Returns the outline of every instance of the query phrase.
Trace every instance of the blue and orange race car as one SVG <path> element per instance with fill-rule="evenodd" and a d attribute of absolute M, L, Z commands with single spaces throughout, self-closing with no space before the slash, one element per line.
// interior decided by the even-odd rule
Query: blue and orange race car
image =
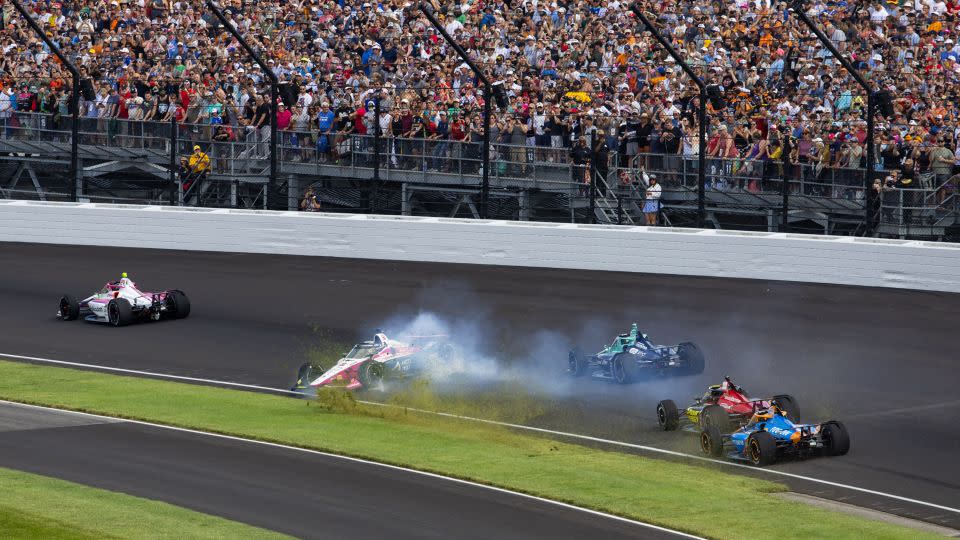
<path fill-rule="evenodd" d="M 816 455 L 838 456 L 847 454 L 850 447 L 849 435 L 844 425 L 834 420 L 818 424 L 801 424 L 793 422 L 778 406 L 757 411 L 746 425 L 730 434 L 722 434 L 718 428 L 712 425 L 707 425 L 700 435 L 701 450 L 708 455 L 716 457 L 723 456 L 726 449 L 726 456 L 732 459 L 746 461 L 758 466 L 768 465 L 785 457 L 805 458 Z"/>

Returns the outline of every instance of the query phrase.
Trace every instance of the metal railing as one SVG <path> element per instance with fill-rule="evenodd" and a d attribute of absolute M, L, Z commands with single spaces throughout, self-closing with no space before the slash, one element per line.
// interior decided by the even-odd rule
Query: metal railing
<path fill-rule="evenodd" d="M 81 118 L 79 136 L 83 159 L 145 160 L 165 168 L 188 159 L 196 146 L 210 157 L 210 170 L 195 192 L 175 188 L 174 204 L 260 204 L 259 194 L 268 170 L 270 151 L 269 130 L 261 128 L 107 118 Z M 375 163 L 379 164 L 380 180 L 472 189 L 480 186 L 483 159 L 481 141 L 392 137 L 385 133 L 377 146 L 372 135 L 280 130 L 277 155 L 281 173 L 323 177 L 370 179 Z M 740 158 L 706 159 L 707 212 L 779 212 L 816 211 L 845 214 L 850 221 L 866 215 L 865 169 L 821 166 L 810 163 L 785 164 L 780 160 L 752 160 Z M 597 179 L 596 220 L 622 224 L 643 223 L 644 174 L 656 174 L 663 189 L 663 221 L 678 212 L 691 212 L 696 202 L 698 162 L 695 156 L 641 153 L 625 161 L 624 156 L 611 152 L 610 164 L 590 164 L 591 176 Z M 490 187 L 506 190 L 532 189 L 566 195 L 571 208 L 585 208 L 590 188 L 583 182 L 585 167 L 572 164 L 569 148 L 517 145 L 496 141 L 491 144 Z M 10 156 L 65 157 L 69 150 L 70 134 L 68 118 L 52 114 L 15 112 L 0 120 L 0 151 Z M 957 220 L 956 195 L 943 186 L 933 186 L 929 175 L 920 175 L 919 187 L 895 201 L 883 200 L 880 222 L 916 227 L 920 216 L 928 228 L 947 227 Z M 783 194 L 786 182 L 790 205 L 782 209 L 777 201 Z M 11 197 L 20 191 L 5 189 L 0 195 Z M 251 189 L 238 189 L 235 184 L 252 183 Z"/>

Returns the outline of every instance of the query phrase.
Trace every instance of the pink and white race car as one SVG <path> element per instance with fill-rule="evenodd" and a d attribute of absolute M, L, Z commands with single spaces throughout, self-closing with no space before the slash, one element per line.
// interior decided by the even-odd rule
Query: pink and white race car
<path fill-rule="evenodd" d="M 163 319 L 175 319 L 186 318 L 190 312 L 190 303 L 188 297 L 181 290 L 171 290 L 160 292 L 141 292 L 124 272 L 120 280 L 107 283 L 101 290 L 80 301 L 69 295 L 65 295 L 60 299 L 57 317 L 62 320 L 75 320 L 83 315 L 85 321 L 105 323 L 115 326 L 124 326 L 137 321 L 157 321 Z"/>
<path fill-rule="evenodd" d="M 441 335 L 409 337 L 410 342 L 403 342 L 389 338 L 378 329 L 373 340 L 357 343 L 348 353 L 329 369 L 309 363 L 303 364 L 298 371 L 297 382 L 290 390 L 301 392 L 308 392 L 323 386 L 337 386 L 351 390 L 372 386 L 388 378 L 401 378 L 426 371 L 433 365 L 448 361 L 453 357 L 453 346 Z"/>

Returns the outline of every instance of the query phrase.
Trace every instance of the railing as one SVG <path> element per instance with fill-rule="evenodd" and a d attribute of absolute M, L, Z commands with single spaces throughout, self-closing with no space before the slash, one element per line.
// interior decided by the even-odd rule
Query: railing
<path fill-rule="evenodd" d="M 164 169 L 189 157 L 196 145 L 211 158 L 209 174 L 198 186 L 198 192 L 174 193 L 171 201 L 183 204 L 261 204 L 262 185 L 267 175 L 270 148 L 268 130 L 249 127 L 82 117 L 79 132 L 81 152 L 96 160 L 148 160 Z M 596 219 L 623 224 L 643 223 L 644 174 L 655 174 L 663 189 L 664 220 L 679 212 L 693 212 L 698 181 L 696 156 L 641 153 L 625 163 L 614 151 L 606 168 L 596 163 L 589 168 L 572 164 L 569 149 L 508 144 L 495 141 L 491 145 L 490 186 L 496 189 L 511 190 L 535 189 L 567 196 L 571 208 L 586 208 L 590 188 L 582 181 L 588 169 L 597 188 Z M 376 163 L 381 180 L 478 190 L 482 173 L 482 144 L 478 141 L 398 138 L 385 134 L 376 146 L 373 135 L 279 131 L 278 154 L 281 172 L 311 176 L 370 179 Z M 780 200 L 787 182 L 788 212 L 807 211 L 841 214 L 854 221 L 868 216 L 863 169 L 830 167 L 804 163 L 784 165 L 780 160 L 706 159 L 707 212 L 783 212 Z M 63 155 L 69 143 L 69 118 L 49 114 L 16 112 L 0 121 L 0 139 L 16 150 L 7 153 L 44 157 L 44 152 Z M 958 215 L 955 193 L 926 183 L 922 174 L 920 186 L 895 201 L 883 199 L 880 222 L 915 227 L 921 217 L 928 228 L 948 226 Z M 14 197 L 20 192 L 6 188 L 0 195 Z M 241 191 L 234 183 L 257 184 Z M 60 144 L 60 148 L 47 146 L 42 143 Z"/>

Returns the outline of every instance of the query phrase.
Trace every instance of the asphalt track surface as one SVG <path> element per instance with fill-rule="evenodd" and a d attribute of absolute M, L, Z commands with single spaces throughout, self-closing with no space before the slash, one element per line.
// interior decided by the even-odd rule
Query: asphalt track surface
<path fill-rule="evenodd" d="M 672 534 L 483 488 L 333 457 L 123 422 L 105 421 L 90 417 L 0 403 L 0 465 L 83 484 L 165 502 L 304 538 L 459 538 L 470 539 L 511 538 L 678 538 Z"/>
<path fill-rule="evenodd" d="M 470 321 L 457 327 L 480 350 L 526 370 L 528 383 L 563 403 L 555 412 L 529 420 L 534 425 L 695 453 L 695 439 L 684 434 L 657 431 L 653 407 L 659 399 L 672 398 L 681 404 L 727 374 L 756 395 L 794 394 L 807 421 L 841 419 L 850 431 L 853 447 L 847 456 L 778 464 L 775 469 L 957 508 L 960 497 L 960 392 L 960 361 L 955 357 L 957 295 L 909 291 L 755 281 L 595 272 L 254 255 L 0 244 L 1 352 L 286 388 L 310 349 L 330 333 L 360 340 L 380 325 L 390 329 L 419 312 L 431 311 L 451 320 Z M 636 320 L 656 343 L 696 340 L 708 357 L 703 375 L 621 386 L 589 380 L 570 381 L 557 375 L 564 367 L 566 347 L 575 342 L 592 351 L 621 331 Z M 182 288 L 190 295 L 194 310 L 188 320 L 116 329 L 81 323 L 55 321 L 55 300 L 66 291 L 82 297 L 125 270 L 145 289 Z M 798 480 L 775 478 L 802 492 L 845 501 L 960 529 L 960 514 Z"/>

